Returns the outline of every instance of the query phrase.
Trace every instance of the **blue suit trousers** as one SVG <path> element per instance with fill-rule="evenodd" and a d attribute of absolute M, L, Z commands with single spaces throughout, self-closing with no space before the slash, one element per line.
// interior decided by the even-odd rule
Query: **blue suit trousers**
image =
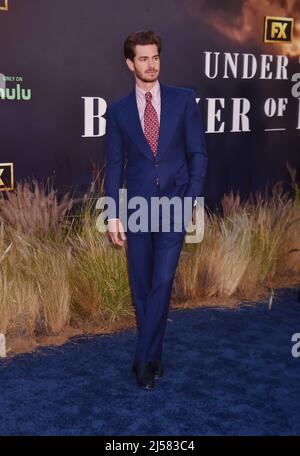
<path fill-rule="evenodd" d="M 179 232 L 164 232 L 160 229 L 159 231 L 137 232 L 127 231 L 127 255 L 129 276 L 132 296 L 136 311 L 137 329 L 137 342 L 135 354 L 135 360 L 146 362 L 158 360 L 162 359 L 163 340 L 166 326 L 173 281 L 177 266 L 186 231 L 184 228 Z"/>

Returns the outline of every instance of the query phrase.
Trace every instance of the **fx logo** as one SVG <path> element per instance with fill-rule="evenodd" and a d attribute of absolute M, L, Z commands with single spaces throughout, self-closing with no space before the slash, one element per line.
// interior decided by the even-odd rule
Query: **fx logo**
<path fill-rule="evenodd" d="M 14 180 L 13 167 L 13 163 L 0 163 L 0 191 L 14 190 Z"/>
<path fill-rule="evenodd" d="M 273 17 L 267 16 L 265 17 L 264 38 L 264 43 L 287 42 L 292 42 L 293 22 L 293 18 Z"/>
<path fill-rule="evenodd" d="M 0 11 L 8 11 L 8 0 L 0 0 Z"/>

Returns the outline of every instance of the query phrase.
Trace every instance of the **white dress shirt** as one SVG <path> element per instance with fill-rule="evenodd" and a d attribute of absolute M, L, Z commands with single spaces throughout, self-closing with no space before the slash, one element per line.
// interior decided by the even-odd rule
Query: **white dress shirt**
<path fill-rule="evenodd" d="M 135 88 L 137 105 L 140 119 L 143 131 L 144 131 L 144 113 L 146 105 L 146 101 L 145 94 L 149 91 L 146 91 L 141 88 L 136 84 Z M 158 121 L 160 125 L 161 100 L 160 91 L 160 85 L 157 79 L 151 90 L 150 91 L 152 95 L 152 97 L 151 102 L 156 111 L 158 116 Z"/>

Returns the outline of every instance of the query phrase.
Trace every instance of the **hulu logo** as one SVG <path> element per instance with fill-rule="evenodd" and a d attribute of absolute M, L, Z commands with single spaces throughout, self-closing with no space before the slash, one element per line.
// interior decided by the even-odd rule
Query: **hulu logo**
<path fill-rule="evenodd" d="M 21 87 L 20 83 L 17 83 L 16 87 L 12 87 L 8 88 L 6 85 L 6 79 L 4 75 L 0 73 L 0 100 L 22 100 L 26 101 L 31 100 L 31 89 L 25 89 Z"/>

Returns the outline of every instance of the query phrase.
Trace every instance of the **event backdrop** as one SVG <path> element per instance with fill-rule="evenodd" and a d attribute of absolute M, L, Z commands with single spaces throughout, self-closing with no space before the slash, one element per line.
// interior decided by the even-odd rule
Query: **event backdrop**
<path fill-rule="evenodd" d="M 279 180 L 289 182 L 288 163 L 300 173 L 300 2 L 295 0 L 153 0 L 149 2 L 144 0 L 0 0 L 0 154 L 0 190 L 13 187 L 18 181 L 34 177 L 43 182 L 51 175 L 60 194 L 70 190 L 80 194 L 88 189 L 98 170 L 103 170 L 104 158 L 105 113 L 107 105 L 130 92 L 134 83 L 133 75 L 127 68 L 123 54 L 123 40 L 132 32 L 143 29 L 152 29 L 162 37 L 161 70 L 160 80 L 166 84 L 194 88 L 205 122 L 209 164 L 205 190 L 206 203 L 213 208 L 217 206 L 223 193 L 232 189 L 244 196 L 272 185 Z M 266 16 L 283 18 L 266 22 Z"/>

